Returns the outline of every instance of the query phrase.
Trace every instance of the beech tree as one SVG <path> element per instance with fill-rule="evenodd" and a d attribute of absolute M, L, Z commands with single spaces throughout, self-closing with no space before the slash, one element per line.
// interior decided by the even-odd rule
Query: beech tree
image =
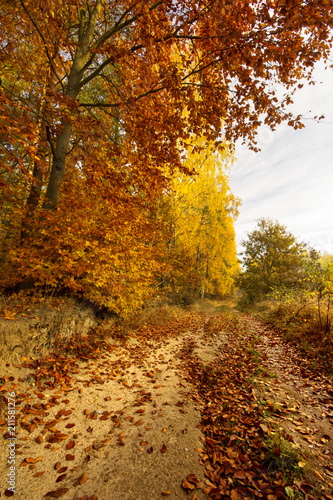
<path fill-rule="evenodd" d="M 272 84 L 277 81 L 291 91 L 303 76 L 309 80 L 315 62 L 322 58 L 327 59 L 332 41 L 332 3 L 326 0 L 300 1 L 270 1 L 180 0 L 176 3 L 166 0 L 148 1 L 80 0 L 9 0 L 2 2 L 1 23 L 4 27 L 5 62 L 17 59 L 20 43 L 30 47 L 25 69 L 21 67 L 20 78 L 31 86 L 33 73 L 39 75 L 43 68 L 44 76 L 39 85 L 39 98 L 36 104 L 22 92 L 12 96 L 11 89 L 4 85 L 2 91 L 7 99 L 11 95 L 29 115 L 37 115 L 47 140 L 52 163 L 43 203 L 45 208 L 56 208 L 66 168 L 66 158 L 78 140 L 86 116 L 100 132 L 107 126 L 102 117 L 112 118 L 127 137 L 127 146 L 105 141 L 104 147 L 111 157 L 121 156 L 137 167 L 139 177 L 147 175 L 161 183 L 160 167 L 167 164 L 182 169 L 180 157 L 184 140 L 191 134 L 205 134 L 209 140 L 218 140 L 222 128 L 227 140 L 243 137 L 255 148 L 255 133 L 262 120 L 272 128 L 283 119 L 296 128 L 303 126 L 299 117 L 294 117 L 284 109 L 292 101 L 289 93 L 279 102 Z M 35 142 L 37 132 L 21 129 L 22 141 Z M 91 85 L 96 89 L 93 93 L 84 91 Z M 190 114 L 182 115 L 185 103 Z M 8 67 L 5 63 L 2 69 L 5 77 Z M 23 33 L 25 40 L 20 42 Z"/>
<path fill-rule="evenodd" d="M 244 247 L 243 256 L 243 263 L 245 270 L 241 275 L 239 280 L 239 284 L 250 300 L 256 300 L 261 298 L 274 289 L 283 285 L 286 288 L 291 288 L 300 283 L 303 276 L 303 259 L 306 252 L 306 244 L 298 242 L 296 237 L 286 230 L 288 229 L 279 223 L 268 218 L 262 218 L 257 221 L 257 228 L 247 235 L 247 239 L 241 242 Z"/>

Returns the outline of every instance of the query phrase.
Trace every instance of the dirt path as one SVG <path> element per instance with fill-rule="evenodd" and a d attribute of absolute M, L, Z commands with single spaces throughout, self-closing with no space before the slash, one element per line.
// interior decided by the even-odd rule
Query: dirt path
<path fill-rule="evenodd" d="M 216 354 L 228 351 L 227 337 L 223 329 L 207 335 L 206 326 L 214 316 L 215 306 L 184 315 L 184 321 L 171 328 L 159 327 L 142 335 L 134 335 L 126 339 L 119 337 L 110 341 L 106 349 L 66 369 L 62 383 L 54 388 L 37 387 L 31 375 L 32 370 L 26 367 L 9 366 L 0 390 L 5 402 L 10 392 L 15 391 L 16 412 L 15 447 L 15 499 L 40 500 L 50 498 L 97 500 L 154 500 L 165 497 L 172 499 L 195 499 L 216 498 L 203 493 L 211 483 L 203 466 L 204 436 L 199 428 L 203 405 L 195 387 L 188 382 L 184 362 L 180 353 L 191 343 L 195 346 L 192 354 L 202 368 L 217 361 Z M 328 379 L 311 377 L 297 353 L 252 318 L 245 318 L 246 328 L 259 339 L 258 347 L 267 357 L 263 362 L 269 372 L 275 373 L 276 377 L 258 377 L 255 383 L 255 399 L 270 399 L 284 411 L 269 417 L 268 424 L 275 419 L 288 431 L 306 452 L 312 451 L 316 474 L 315 479 L 325 495 L 332 494 L 333 465 L 332 461 L 333 423 L 332 387 Z M 8 439 L 2 442 L 4 453 L 0 454 L 1 497 L 8 496 L 7 475 L 10 471 L 8 460 L 10 451 Z M 3 405 L 0 420 L 0 428 L 5 438 L 9 438 L 6 409 Z M 182 480 L 190 476 L 198 488 L 193 494 L 182 487 Z M 234 500 L 241 499 L 235 492 Z"/>
<path fill-rule="evenodd" d="M 67 499 L 85 498 L 137 500 L 153 499 L 165 496 L 171 499 L 189 498 L 181 485 L 182 480 L 192 473 L 201 481 L 204 477 L 199 455 L 195 448 L 202 446 L 202 434 L 197 427 L 200 421 L 200 413 L 197 404 L 187 397 L 193 388 L 185 381 L 178 354 L 187 340 L 194 339 L 200 342 L 206 317 L 198 315 L 192 322 L 193 327 L 191 331 L 178 332 L 175 337 L 160 335 L 160 340 L 148 340 L 137 336 L 112 342 L 108 350 L 96 358 L 78 363 L 72 374 L 72 380 L 53 389 L 37 388 L 31 377 L 31 369 L 20 367 L 9 367 L 1 391 L 5 398 L 13 389 L 16 394 L 16 457 L 15 498 L 38 500 L 46 496 Z M 198 358 L 202 357 L 203 363 L 212 358 L 214 349 L 204 341 L 196 351 Z M 9 470 L 6 447 L 0 462 L 2 492 L 7 488 L 4 479 Z M 9 437 L 5 412 L 0 417 L 4 437 Z"/>
<path fill-rule="evenodd" d="M 312 469 L 309 473 L 309 477 L 319 490 L 332 496 L 333 492 L 333 388 L 332 379 L 320 373 L 314 373 L 310 368 L 311 360 L 307 359 L 294 347 L 289 343 L 283 340 L 280 335 L 266 327 L 260 322 L 250 317 L 245 317 L 248 327 L 258 339 L 257 348 L 264 354 L 263 365 L 271 376 L 263 379 L 258 378 L 256 385 L 257 398 L 270 400 L 283 410 L 283 415 L 275 416 L 272 421 L 278 422 L 279 427 L 285 431 L 292 441 L 299 448 L 305 459 L 309 460 Z"/>

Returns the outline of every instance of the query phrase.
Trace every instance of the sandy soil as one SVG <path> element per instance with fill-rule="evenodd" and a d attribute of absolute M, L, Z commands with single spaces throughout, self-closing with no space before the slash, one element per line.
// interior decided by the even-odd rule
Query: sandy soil
<path fill-rule="evenodd" d="M 202 446 L 202 435 L 198 427 L 200 420 L 200 399 L 193 387 L 186 382 L 184 369 L 178 354 L 189 339 L 196 342 L 195 354 L 203 365 L 211 362 L 219 348 L 227 349 L 225 334 L 221 332 L 208 338 L 205 334 L 205 324 L 214 313 L 216 304 L 194 306 L 201 313 L 195 328 L 172 337 L 149 341 L 134 336 L 127 339 L 110 340 L 110 348 L 96 357 L 79 363 L 69 382 L 52 390 L 36 388 L 29 368 L 7 366 L 0 389 L 5 404 L 10 391 L 16 391 L 16 456 L 15 499 L 41 500 L 47 498 L 98 500 L 154 500 L 165 497 L 172 499 L 206 499 L 201 487 L 190 495 L 181 487 L 182 480 L 192 473 L 198 478 L 199 486 L 205 487 L 206 482 L 198 451 Z M 299 362 L 299 355 L 278 337 L 254 320 L 247 318 L 247 324 L 259 337 L 259 349 L 268 356 L 263 362 L 274 377 L 257 378 L 255 391 L 258 399 L 265 397 L 286 408 L 290 416 L 277 418 L 304 450 L 312 452 L 318 484 L 326 484 L 324 492 L 329 494 L 333 481 L 333 424 L 332 387 L 330 381 L 322 377 L 317 380 Z M 2 452 L 0 462 L 1 482 L 0 497 L 5 498 L 9 468 L 7 405 L 2 404 L 0 423 Z"/>
<path fill-rule="evenodd" d="M 113 341 L 109 352 L 102 353 L 98 358 L 80 362 L 72 382 L 52 390 L 36 388 L 29 369 L 8 366 L 2 393 L 6 398 L 12 387 L 16 393 L 16 479 L 15 499 L 39 500 L 51 493 L 50 497 L 60 497 L 65 500 L 83 498 L 138 500 L 155 499 L 165 496 L 171 499 L 184 499 L 189 497 L 180 484 L 189 474 L 195 474 L 200 482 L 204 477 L 199 455 L 196 449 L 202 446 L 201 433 L 197 427 L 200 421 L 199 405 L 191 395 L 193 389 L 184 379 L 180 360 L 176 357 L 185 342 L 192 338 L 199 341 L 203 330 L 199 328 L 195 331 L 187 332 L 175 338 L 147 342 L 134 337 L 124 341 Z M 212 359 L 214 350 L 204 339 L 196 350 L 196 354 L 203 364 Z M 4 445 L 0 463 L 2 493 L 7 486 L 3 480 L 9 470 L 7 449 Z M 7 431 L 6 410 L 3 404 L 1 421 L 4 438 Z M 206 498 L 202 492 L 197 498 Z"/>

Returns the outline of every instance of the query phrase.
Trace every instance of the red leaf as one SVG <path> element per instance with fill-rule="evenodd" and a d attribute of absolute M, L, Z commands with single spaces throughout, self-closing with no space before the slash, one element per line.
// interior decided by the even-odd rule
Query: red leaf
<path fill-rule="evenodd" d="M 56 482 L 59 482 L 65 479 L 67 475 L 68 474 L 63 474 L 59 476 L 58 477 L 56 480 Z"/>
<path fill-rule="evenodd" d="M 75 447 L 75 441 L 73 440 L 69 442 L 66 446 L 67 450 L 69 450 Z"/>

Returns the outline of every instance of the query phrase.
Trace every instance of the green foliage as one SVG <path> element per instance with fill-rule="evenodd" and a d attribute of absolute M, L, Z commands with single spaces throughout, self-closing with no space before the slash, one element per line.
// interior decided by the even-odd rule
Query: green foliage
<path fill-rule="evenodd" d="M 296 478 L 302 475 L 305 464 L 301 459 L 299 452 L 296 446 L 286 440 L 281 432 L 277 431 L 266 439 L 265 444 L 266 449 L 264 462 L 267 466 L 269 472 L 282 471 L 283 475 L 286 476 Z"/>
<path fill-rule="evenodd" d="M 320 263 L 311 261 L 305 263 L 306 276 L 305 279 L 310 287 L 309 294 L 310 296 L 315 298 L 317 302 L 316 307 L 318 314 L 320 332 L 330 332 L 331 328 L 331 323 L 330 310 L 333 297 L 333 262 L 328 263 L 325 267 L 321 267 Z"/>
<path fill-rule="evenodd" d="M 327 265 L 333 262 L 333 255 L 326 252 L 324 252 L 319 258 L 319 262 L 321 265 L 321 266 L 325 268 Z"/>
<path fill-rule="evenodd" d="M 249 234 L 247 239 L 242 242 L 245 248 L 243 254 L 243 263 L 245 270 L 238 280 L 238 284 L 245 294 L 245 300 L 251 302 L 261 299 L 267 294 L 280 287 L 290 289 L 301 284 L 302 273 L 303 269 L 302 260 L 305 250 L 305 244 L 298 242 L 295 236 L 288 232 L 285 226 L 281 225 L 278 221 L 274 221 L 270 219 L 262 218 L 258 220 L 257 228 Z"/>

